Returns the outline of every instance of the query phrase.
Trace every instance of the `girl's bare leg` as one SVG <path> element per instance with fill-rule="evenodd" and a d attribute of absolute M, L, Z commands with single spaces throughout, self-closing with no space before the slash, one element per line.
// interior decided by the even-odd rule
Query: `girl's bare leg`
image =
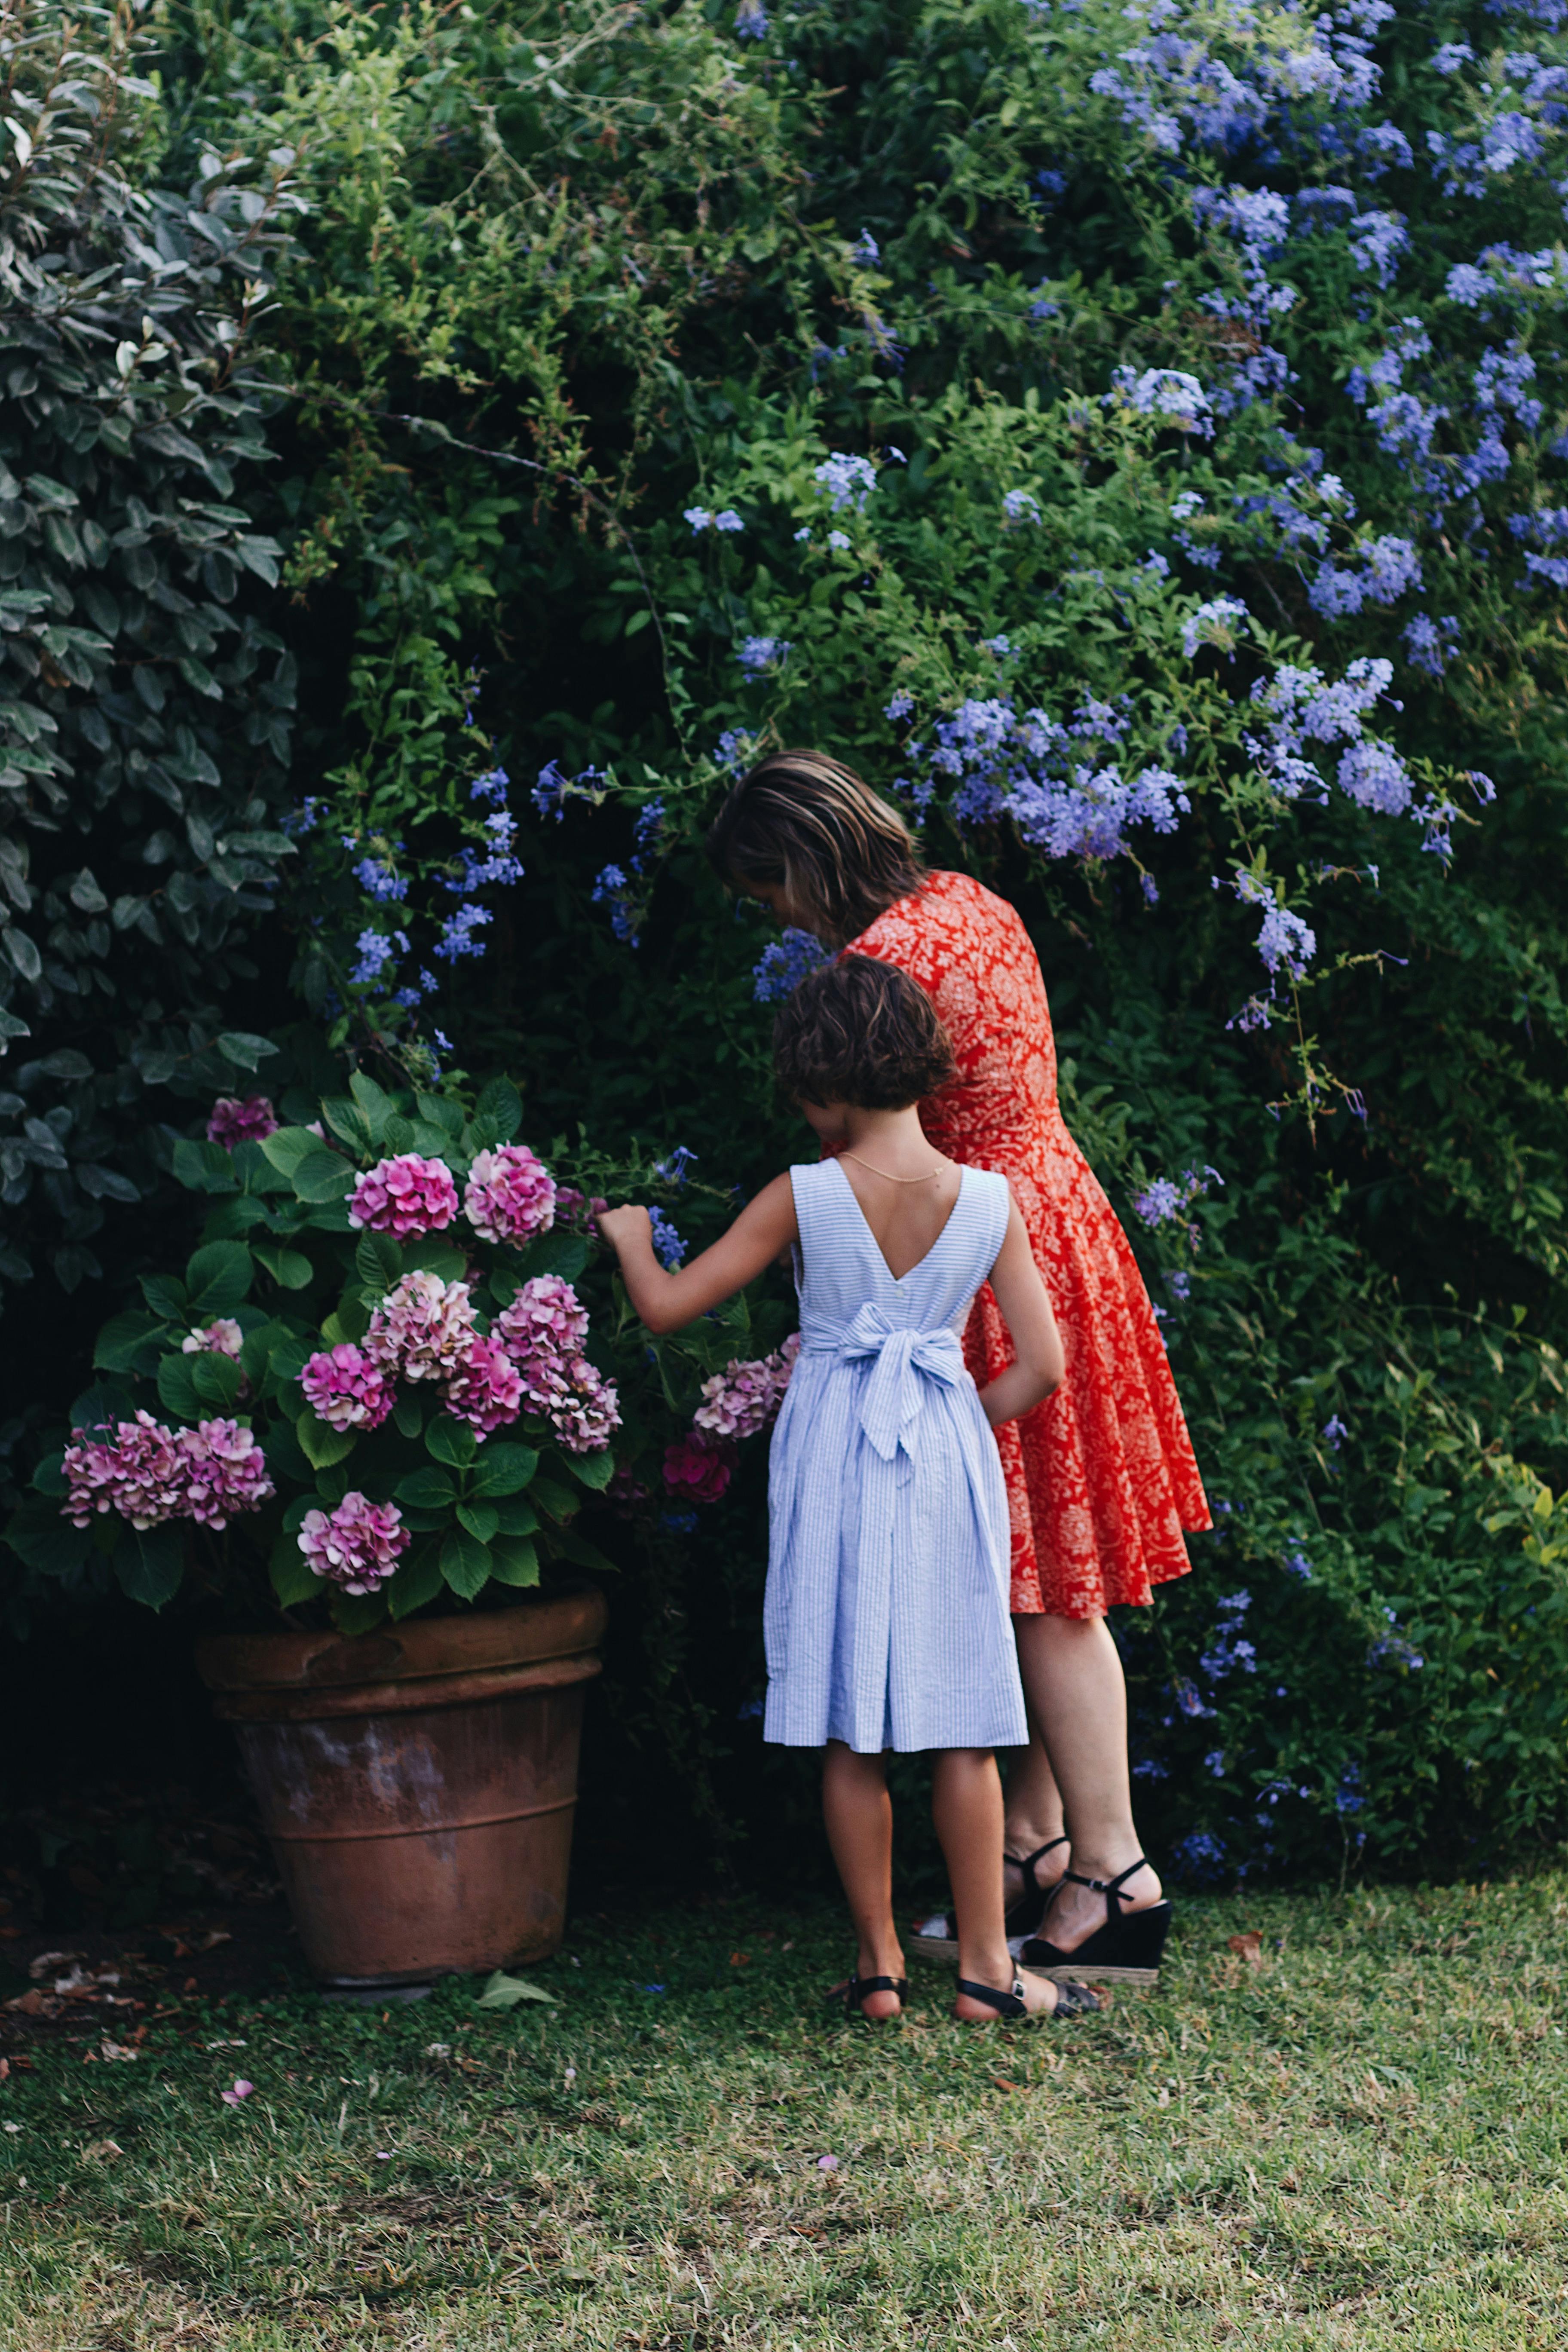
<path fill-rule="evenodd" d="M 893 1916 L 890 1875 L 892 1818 L 883 1756 L 857 1753 L 842 1742 L 829 1741 L 824 1753 L 823 1809 L 827 1835 L 858 1936 L 857 1973 L 863 1978 L 883 1974 L 901 1979 L 906 1970 Z M 870 2021 L 885 2021 L 900 2014 L 900 1999 L 889 1991 L 867 1995 L 862 2012 Z"/>
<path fill-rule="evenodd" d="M 1128 1754 L 1125 1686 L 1120 1657 L 1103 1619 L 1075 1620 L 1042 1615 L 1014 1618 L 1020 1669 L 1032 1720 L 1041 1726 L 1071 1840 L 1071 1869 L 1083 1876 L 1106 1882 L 1131 1865 L 1143 1851 L 1132 1819 Z M 1058 1949 L 1071 1951 L 1105 1921 L 1106 1899 L 1089 1889 L 1064 1884 L 1053 1902 L 1043 1931 Z M 1147 1865 L 1127 1883 L 1124 1908 L 1137 1911 L 1159 1901 L 1162 1889 L 1156 1873 Z"/>
<path fill-rule="evenodd" d="M 1017 1973 L 1006 1948 L 1001 1860 L 1003 1809 L 1001 1786 L 994 1755 L 988 1750 L 940 1750 L 933 1758 L 932 1817 L 947 1864 L 958 1929 L 960 1977 L 1005 1991 Z M 1050 2012 L 1056 2006 L 1057 1988 L 1047 1980 L 1025 1975 L 1026 2002 L 1030 2011 Z M 954 2015 L 969 2021 L 995 2021 L 997 2012 L 961 1993 L 955 2001 Z"/>

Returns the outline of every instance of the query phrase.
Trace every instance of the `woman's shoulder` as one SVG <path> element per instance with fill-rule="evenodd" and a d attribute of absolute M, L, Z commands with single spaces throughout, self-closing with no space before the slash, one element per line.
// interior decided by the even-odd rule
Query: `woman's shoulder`
<path fill-rule="evenodd" d="M 920 890 L 900 900 L 879 915 L 851 947 L 855 950 L 874 953 L 886 943 L 937 935 L 954 936 L 979 929 L 994 932 L 1023 928 L 1016 909 L 970 874 L 939 868 L 929 874 Z"/>

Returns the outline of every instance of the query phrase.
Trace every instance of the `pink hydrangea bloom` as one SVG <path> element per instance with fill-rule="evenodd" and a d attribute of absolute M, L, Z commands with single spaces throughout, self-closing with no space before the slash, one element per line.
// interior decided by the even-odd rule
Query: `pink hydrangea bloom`
<path fill-rule="evenodd" d="M 467 1283 L 446 1283 L 431 1272 L 418 1271 L 403 1276 L 376 1307 L 363 1344 L 364 1354 L 375 1364 L 411 1381 L 431 1379 L 450 1379 L 468 1354 L 475 1337 L 475 1317 Z"/>
<path fill-rule="evenodd" d="M 270 1098 L 259 1094 L 244 1098 L 224 1097 L 215 1102 L 206 1130 L 208 1140 L 219 1143 L 231 1151 L 240 1140 L 259 1140 L 276 1130 L 279 1125 Z"/>
<path fill-rule="evenodd" d="M 62 1463 L 69 1494 L 62 1511 L 79 1529 L 89 1526 L 92 1516 L 113 1511 L 142 1530 L 183 1515 L 186 1481 L 178 1441 L 173 1432 L 142 1409 L 132 1422 L 120 1422 L 110 1443 L 76 1430 Z"/>
<path fill-rule="evenodd" d="M 495 1327 L 513 1360 L 524 1365 L 536 1358 L 578 1355 L 587 1336 L 589 1318 L 572 1285 L 560 1276 L 546 1275 L 525 1281 L 511 1302 L 498 1316 Z"/>
<path fill-rule="evenodd" d="M 420 1235 L 447 1227 L 458 1212 L 458 1197 L 452 1174 L 444 1161 L 410 1153 L 386 1158 L 357 1179 L 349 1203 L 349 1222 L 354 1228 L 387 1232 L 399 1238 Z"/>
<path fill-rule="evenodd" d="M 300 1375 L 300 1385 L 308 1403 L 321 1421 L 337 1431 L 376 1429 L 388 1416 L 395 1400 L 394 1381 L 387 1370 L 356 1346 L 345 1343 L 310 1356 Z"/>
<path fill-rule="evenodd" d="M 617 1391 L 585 1357 L 538 1356 L 524 1363 L 522 1370 L 527 1410 L 547 1420 L 559 1444 L 568 1452 L 581 1454 L 605 1451 L 620 1423 Z"/>
<path fill-rule="evenodd" d="M 349 1594 L 361 1597 L 374 1592 L 395 1573 L 399 1559 L 411 1539 L 395 1503 L 374 1504 L 361 1492 L 352 1489 L 330 1514 L 315 1508 L 305 1515 L 297 1541 L 313 1573 L 342 1587 Z"/>
<path fill-rule="evenodd" d="M 481 1150 L 475 1159 L 464 1195 L 464 1211 L 479 1237 L 492 1243 L 520 1243 L 549 1230 L 554 1222 L 556 1188 L 547 1170 L 531 1150 L 522 1145 L 504 1145 L 494 1150 Z"/>
<path fill-rule="evenodd" d="M 595 1216 L 607 1209 L 609 1202 L 602 1196 L 586 1196 L 577 1187 L 557 1186 L 554 1204 L 557 1222 L 577 1228 L 586 1228 Z"/>
<path fill-rule="evenodd" d="M 470 1423 L 482 1437 L 517 1418 L 522 1403 L 522 1379 L 498 1338 L 475 1338 L 447 1391 L 447 1406 L 453 1414 Z"/>
<path fill-rule="evenodd" d="M 241 1352 L 243 1335 L 238 1321 L 227 1318 L 216 1319 L 209 1325 L 187 1334 L 182 1342 L 182 1352 L 188 1354 L 202 1352 L 216 1352 L 237 1360 Z"/>
<path fill-rule="evenodd" d="M 724 1437 L 744 1439 L 760 1432 L 774 1415 L 787 1388 L 799 1346 L 799 1335 L 793 1335 L 777 1351 L 763 1360 L 731 1360 L 722 1375 L 715 1375 L 702 1384 L 703 1402 L 693 1417 L 697 1427 Z"/>
<path fill-rule="evenodd" d="M 695 1431 L 666 1448 L 662 1476 L 668 1492 L 681 1501 L 698 1504 L 716 1502 L 727 1489 L 734 1467 L 734 1448 L 731 1442 L 701 1431 Z"/>
<path fill-rule="evenodd" d="M 182 1432 L 177 1442 L 186 1474 L 185 1508 L 182 1514 L 213 1528 L 223 1528 L 231 1516 L 256 1509 L 276 1491 L 252 1430 L 231 1419 L 212 1419 Z"/>
<path fill-rule="evenodd" d="M 275 1491 L 252 1431 L 231 1420 L 210 1420 L 174 1433 L 143 1410 L 117 1427 L 112 1444 L 89 1438 L 79 1431 L 62 1463 L 69 1493 L 62 1512 L 79 1528 L 87 1528 L 95 1514 L 113 1510 L 140 1530 L 184 1517 L 219 1528 L 235 1514 L 258 1508 Z"/>

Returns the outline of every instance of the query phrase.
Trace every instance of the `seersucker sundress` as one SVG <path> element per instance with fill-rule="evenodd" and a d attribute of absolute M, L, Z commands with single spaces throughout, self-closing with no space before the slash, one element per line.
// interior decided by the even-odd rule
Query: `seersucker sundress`
<path fill-rule="evenodd" d="M 1009 1615 L 1009 1534 L 1006 1496 L 997 1448 L 963 1358 L 960 1337 L 974 1294 L 989 1276 L 1006 1233 L 1010 1195 L 1005 1176 L 965 1166 L 950 1219 L 926 1258 L 900 1279 L 891 1274 L 837 1159 L 790 1169 L 798 1227 L 801 1349 L 770 1449 L 770 1558 L 763 1611 L 769 1679 L 763 1737 L 775 1744 L 818 1748 L 834 1738 L 862 1753 L 1024 1745 L 1028 1735 Z"/>

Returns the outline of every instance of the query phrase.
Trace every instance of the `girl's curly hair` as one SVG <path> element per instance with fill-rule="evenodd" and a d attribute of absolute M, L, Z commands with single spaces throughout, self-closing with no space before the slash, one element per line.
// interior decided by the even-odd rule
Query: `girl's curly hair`
<path fill-rule="evenodd" d="M 820 1104 L 841 1102 L 867 1109 L 902 1108 L 935 1093 L 957 1074 L 952 1042 L 926 992 L 900 969 L 865 956 L 848 955 L 807 975 L 786 999 L 776 1019 L 773 1038 L 774 1072 L 781 1089 L 789 1098 Z"/>

